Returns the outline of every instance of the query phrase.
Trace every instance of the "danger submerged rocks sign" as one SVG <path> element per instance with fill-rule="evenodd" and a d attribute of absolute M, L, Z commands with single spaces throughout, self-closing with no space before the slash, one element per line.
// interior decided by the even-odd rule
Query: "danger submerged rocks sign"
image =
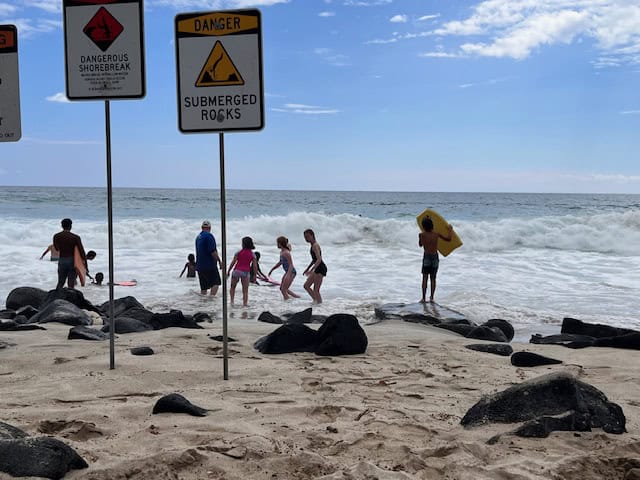
<path fill-rule="evenodd" d="M 177 61 L 179 129 L 183 132 L 213 132 L 258 130 L 264 127 L 261 30 L 260 12 L 254 9 L 182 14 L 177 15 L 175 21 L 176 57 Z"/>

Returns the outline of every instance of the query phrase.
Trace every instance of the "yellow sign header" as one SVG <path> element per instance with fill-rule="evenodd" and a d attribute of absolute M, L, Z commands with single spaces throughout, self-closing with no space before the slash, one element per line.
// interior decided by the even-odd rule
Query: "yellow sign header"
<path fill-rule="evenodd" d="M 258 17 L 253 15 L 244 15 L 220 12 L 207 14 L 179 21 L 177 29 L 179 33 L 191 33 L 201 35 L 220 36 L 240 33 L 244 31 L 255 30 L 258 28 Z"/>

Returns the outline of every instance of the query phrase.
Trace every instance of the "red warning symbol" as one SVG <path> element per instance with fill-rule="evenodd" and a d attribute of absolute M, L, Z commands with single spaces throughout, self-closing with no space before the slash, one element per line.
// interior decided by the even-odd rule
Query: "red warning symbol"
<path fill-rule="evenodd" d="M 104 52 L 106 51 L 123 31 L 124 27 L 103 7 L 101 7 L 84 28 L 83 31 L 94 43 L 97 46 Z"/>

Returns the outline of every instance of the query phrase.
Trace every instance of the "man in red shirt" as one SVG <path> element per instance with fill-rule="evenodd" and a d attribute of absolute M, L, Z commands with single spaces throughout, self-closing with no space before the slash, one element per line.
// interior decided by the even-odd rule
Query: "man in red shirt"
<path fill-rule="evenodd" d="M 66 280 L 69 288 L 75 288 L 76 273 L 74 263 L 74 248 L 78 248 L 80 255 L 86 266 L 86 256 L 81 239 L 78 235 L 71 233 L 72 220 L 68 218 L 61 220 L 62 229 L 64 230 L 54 235 L 53 242 L 55 249 L 59 251 L 58 270 L 58 281 L 56 289 L 62 289 Z"/>

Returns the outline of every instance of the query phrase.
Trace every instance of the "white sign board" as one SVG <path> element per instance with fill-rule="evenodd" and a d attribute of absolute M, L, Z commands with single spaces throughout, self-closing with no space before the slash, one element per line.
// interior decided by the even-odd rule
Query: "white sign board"
<path fill-rule="evenodd" d="M 177 73 L 178 120 L 180 132 L 217 132 L 259 130 L 264 127 L 264 116 L 261 27 L 261 15 L 257 9 L 178 14 L 175 18 L 175 34 Z"/>
<path fill-rule="evenodd" d="M 17 28 L 13 25 L 0 25 L 0 142 L 14 142 L 20 140 L 21 134 L 20 102 L 19 91 L 18 49 L 17 36 Z"/>
<path fill-rule="evenodd" d="M 143 11 L 142 0 L 63 0 L 65 41 L 66 90 L 68 99 L 75 100 L 140 98 L 145 96 L 145 87 L 143 25 Z"/>

